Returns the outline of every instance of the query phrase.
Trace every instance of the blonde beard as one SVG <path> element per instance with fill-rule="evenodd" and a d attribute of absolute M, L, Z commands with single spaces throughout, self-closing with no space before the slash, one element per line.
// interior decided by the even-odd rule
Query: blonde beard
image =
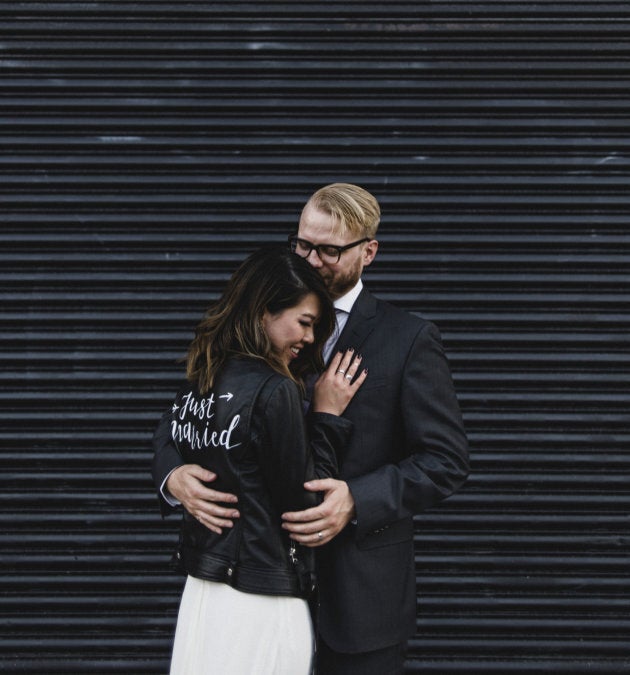
<path fill-rule="evenodd" d="M 362 267 L 359 260 L 359 264 L 353 269 L 348 271 L 343 275 L 333 273 L 325 274 L 320 273 L 333 300 L 343 296 L 355 286 L 361 277 Z"/>

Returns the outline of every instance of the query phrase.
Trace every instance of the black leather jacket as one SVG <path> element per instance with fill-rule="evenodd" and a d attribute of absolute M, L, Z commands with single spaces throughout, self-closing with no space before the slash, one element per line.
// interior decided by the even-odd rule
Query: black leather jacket
<path fill-rule="evenodd" d="M 171 411 L 164 416 L 154 436 L 153 474 L 158 492 L 169 472 L 183 463 L 198 464 L 216 473 L 218 477 L 209 487 L 237 495 L 240 518 L 234 520 L 234 525 L 218 536 L 185 511 L 176 556 L 181 570 L 195 577 L 226 583 L 242 591 L 264 594 L 307 597 L 313 586 L 313 553 L 311 549 L 293 545 L 281 525 L 281 513 L 315 506 L 319 501 L 318 495 L 304 491 L 303 484 L 308 479 L 337 476 L 337 455 L 348 442 L 352 426 L 346 419 L 323 413 L 310 413 L 305 419 L 298 387 L 291 380 L 279 374 L 263 362 L 253 359 L 233 358 L 221 369 L 211 390 L 202 396 L 188 383 L 177 395 Z M 163 513 L 170 509 L 162 498 Z"/>

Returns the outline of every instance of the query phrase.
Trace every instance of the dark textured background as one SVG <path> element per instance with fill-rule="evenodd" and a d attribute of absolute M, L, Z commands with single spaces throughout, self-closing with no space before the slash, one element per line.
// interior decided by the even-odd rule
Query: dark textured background
<path fill-rule="evenodd" d="M 630 672 L 629 478 L 630 92 L 630 2 L 331 2 L 233 2 L 0 2 L 0 418 L 1 468 L 0 671 L 34 673 L 166 673 L 181 580 L 168 569 L 177 524 L 161 522 L 149 477 L 151 433 L 174 391 L 193 326 L 240 259 L 262 242 L 283 240 L 296 225 L 302 204 L 316 187 L 337 180 L 357 182 L 375 193 L 383 208 L 379 255 L 366 278 L 375 293 L 435 321 L 442 330 L 471 440 L 473 476 L 459 494 L 417 520 L 418 632 L 408 656 L 410 674 L 621 673 Z"/>

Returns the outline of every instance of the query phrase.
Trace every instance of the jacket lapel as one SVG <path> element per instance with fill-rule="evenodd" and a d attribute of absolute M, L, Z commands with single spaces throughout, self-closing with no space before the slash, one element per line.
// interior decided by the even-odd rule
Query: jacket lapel
<path fill-rule="evenodd" d="M 360 352 L 360 349 L 365 340 L 373 330 L 376 323 L 377 300 L 364 286 L 351 311 L 345 326 L 331 353 L 331 357 L 338 351 L 344 351 L 351 346 L 356 352 Z"/>

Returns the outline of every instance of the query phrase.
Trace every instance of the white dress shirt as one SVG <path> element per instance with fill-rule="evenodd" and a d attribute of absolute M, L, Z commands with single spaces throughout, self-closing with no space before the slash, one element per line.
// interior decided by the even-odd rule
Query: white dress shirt
<path fill-rule="evenodd" d="M 334 305 L 336 314 L 336 324 L 332 334 L 325 344 L 323 352 L 324 363 L 327 363 L 335 345 L 347 321 L 351 310 L 363 287 L 361 279 L 360 278 L 356 285 L 347 293 L 334 301 Z"/>

